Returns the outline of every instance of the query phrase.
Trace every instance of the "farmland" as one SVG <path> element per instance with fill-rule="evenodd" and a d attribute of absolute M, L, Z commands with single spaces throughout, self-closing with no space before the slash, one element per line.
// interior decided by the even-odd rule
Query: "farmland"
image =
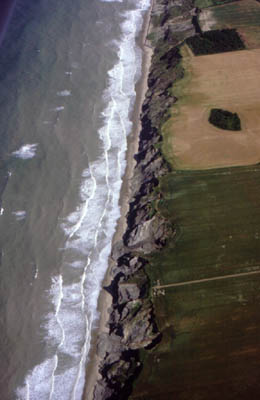
<path fill-rule="evenodd" d="M 160 195 L 153 205 L 157 212 L 173 226 L 165 248 L 147 257 L 149 263 L 146 270 L 150 280 L 150 296 L 153 302 L 155 317 L 163 338 L 153 349 L 141 352 L 141 360 L 144 366 L 135 384 L 130 400 L 258 400 L 260 396 L 260 335 L 259 292 L 260 278 L 260 112 L 260 4 L 252 0 L 244 0 L 221 5 L 219 0 L 197 0 L 195 4 L 203 9 L 199 19 L 203 31 L 222 29 L 236 29 L 245 44 L 245 49 L 214 54 L 198 55 L 185 43 L 180 46 L 182 59 L 178 67 L 183 74 L 168 91 L 177 99 L 171 108 L 171 116 L 162 126 L 163 143 L 162 150 L 172 168 L 171 172 L 161 178 L 157 190 Z M 237 114 L 241 122 L 241 130 L 233 131 L 222 129 L 209 123 L 211 109 L 220 109 Z M 190 43 L 198 45 L 197 35 Z"/>
<path fill-rule="evenodd" d="M 170 146 L 172 154 L 169 154 L 175 168 L 182 169 L 200 169 L 230 166 L 255 164 L 260 161 L 260 115 L 259 111 L 260 103 L 260 49 L 246 50 L 195 57 L 185 45 L 182 49 L 183 58 L 182 62 L 185 72 L 185 78 L 179 81 L 174 88 L 174 92 L 178 99 L 172 110 L 172 117 L 164 127 L 166 148 Z M 240 132 L 228 132 L 215 127 L 208 122 L 209 114 L 212 108 L 226 109 L 239 115 L 242 128 Z"/>
<path fill-rule="evenodd" d="M 161 400 L 171 399 L 182 400 L 186 399 L 215 400 L 221 398 L 227 400 L 255 400 L 259 398 L 260 388 L 259 372 L 260 366 L 260 348 L 259 344 L 260 330 L 259 304 L 260 298 L 260 275 L 253 275 L 243 276 L 166 288 L 161 292 L 151 294 L 154 303 L 156 319 L 163 336 L 162 341 L 152 351 L 143 353 L 144 368 L 137 382 L 131 399 L 138 400 L 144 399 Z M 174 239 L 169 240 L 167 247 L 151 256 L 148 272 L 152 286 L 157 284 L 166 285 L 175 282 L 183 282 L 260 270 L 260 187 L 256 185 L 260 178 L 260 166 L 252 166 L 200 171 L 175 171 L 163 178 L 159 189 L 164 197 L 159 206 L 159 211 L 178 229 Z"/>

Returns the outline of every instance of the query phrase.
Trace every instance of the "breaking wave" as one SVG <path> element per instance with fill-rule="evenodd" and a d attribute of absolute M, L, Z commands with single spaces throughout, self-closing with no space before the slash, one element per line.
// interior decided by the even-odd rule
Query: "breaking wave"
<path fill-rule="evenodd" d="M 85 369 L 91 342 L 91 333 L 98 323 L 99 314 L 97 308 L 98 298 L 108 265 L 112 239 L 120 213 L 119 200 L 121 186 L 126 164 L 125 155 L 127 147 L 127 136 L 132 128 L 130 116 L 135 100 L 135 85 L 141 73 L 141 51 L 136 45 L 136 37 L 142 26 L 143 12 L 147 10 L 151 0 L 145 0 L 132 3 L 135 8 L 123 14 L 124 20 L 121 25 L 122 37 L 120 41 L 111 44 L 117 48 L 117 63 L 108 73 L 108 86 L 104 93 L 104 99 L 107 105 L 102 114 L 102 127 L 98 132 L 101 144 L 101 156 L 95 161 L 89 161 L 89 165 L 83 173 L 80 194 L 80 203 L 77 209 L 63 221 L 62 228 L 68 238 L 63 252 L 63 261 L 59 275 L 52 278 L 52 285 L 47 294 L 51 302 L 50 311 L 43 322 L 43 327 L 48 333 L 46 340 L 50 356 L 41 364 L 36 366 L 27 376 L 23 387 L 19 388 L 17 392 L 19 399 L 34 400 L 76 400 L 81 399 L 85 382 Z M 69 93 L 60 92 L 61 97 Z"/>

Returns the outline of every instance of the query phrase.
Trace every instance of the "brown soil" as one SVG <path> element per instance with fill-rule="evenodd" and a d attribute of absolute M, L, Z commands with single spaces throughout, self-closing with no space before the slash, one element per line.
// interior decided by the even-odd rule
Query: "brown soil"
<path fill-rule="evenodd" d="M 173 109 L 173 116 L 168 124 L 171 135 L 170 139 L 172 146 L 175 166 L 180 169 L 203 169 L 219 167 L 256 164 L 260 161 L 260 49 L 238 51 L 213 55 L 194 57 L 183 47 L 183 64 L 186 71 L 186 78 L 178 83 L 176 87 L 177 95 L 179 99 L 177 105 Z M 212 108 L 219 108 L 238 113 L 241 120 L 242 130 L 238 132 L 226 131 L 215 127 L 208 122 L 209 113 Z"/>

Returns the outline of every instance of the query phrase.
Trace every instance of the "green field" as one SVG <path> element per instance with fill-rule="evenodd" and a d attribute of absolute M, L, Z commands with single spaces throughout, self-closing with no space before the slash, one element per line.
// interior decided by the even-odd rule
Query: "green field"
<path fill-rule="evenodd" d="M 163 336 L 161 343 L 152 350 L 142 352 L 144 368 L 136 382 L 131 399 L 213 400 L 218 399 L 231 400 L 255 400 L 260 398 L 260 317 L 259 309 L 260 293 L 260 275 L 249 275 L 217 281 L 205 282 L 179 287 L 166 288 L 164 294 L 153 296 L 156 319 Z M 176 229 L 176 237 L 169 239 L 168 245 L 161 251 L 150 257 L 150 266 L 147 270 L 151 280 L 151 287 L 159 281 L 161 285 L 260 270 L 260 165 L 255 166 L 202 171 L 176 171 L 162 178 L 160 189 L 164 199 L 159 202 L 159 211 L 170 220 Z"/>
<path fill-rule="evenodd" d="M 238 0 L 195 0 L 195 6 L 202 9 L 210 7 L 224 4 L 232 2 Z"/>
<path fill-rule="evenodd" d="M 209 8 L 202 11 L 199 16 L 200 25 L 202 30 L 215 29 L 228 29 L 232 28 L 237 29 L 248 48 L 259 48 L 260 44 L 260 3 L 255 0 L 241 0 L 219 6 Z"/>

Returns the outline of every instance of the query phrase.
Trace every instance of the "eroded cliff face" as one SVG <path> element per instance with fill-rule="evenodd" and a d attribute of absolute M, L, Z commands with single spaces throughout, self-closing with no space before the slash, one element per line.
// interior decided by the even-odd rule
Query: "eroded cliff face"
<path fill-rule="evenodd" d="M 157 344 L 160 339 L 161 335 L 157 328 L 150 296 L 150 283 L 145 271 L 145 267 L 148 262 L 146 258 L 151 252 L 158 251 L 165 245 L 168 234 L 174 234 L 174 227 L 158 214 L 154 205 L 160 198 L 160 193 L 156 190 L 161 176 L 167 173 L 170 169 L 160 150 L 162 138 L 159 130 L 169 115 L 169 109 L 177 99 L 171 93 L 171 89 L 175 81 L 183 76 L 183 71 L 180 65 L 181 57 L 177 46 L 184 40 L 195 33 L 192 21 L 195 12 L 192 0 L 158 0 L 154 2 L 152 14 L 152 25 L 149 36 L 153 38 L 149 43 L 155 46 L 148 82 L 148 90 L 143 104 L 141 118 L 142 128 L 140 134 L 139 149 L 135 157 L 137 162 L 132 180 L 132 193 L 127 220 L 127 228 L 122 240 L 114 245 L 111 256 L 114 261 L 111 271 L 112 279 L 111 285 L 106 288 L 112 296 L 113 300 L 108 323 L 109 327 L 109 333 L 102 333 L 98 340 L 97 351 L 102 361 L 99 368 L 102 378 L 97 383 L 94 390 L 94 400 L 109 399 L 125 400 L 131 391 L 131 384 L 142 367 L 139 358 L 139 350 L 145 348 L 149 349 Z"/>

